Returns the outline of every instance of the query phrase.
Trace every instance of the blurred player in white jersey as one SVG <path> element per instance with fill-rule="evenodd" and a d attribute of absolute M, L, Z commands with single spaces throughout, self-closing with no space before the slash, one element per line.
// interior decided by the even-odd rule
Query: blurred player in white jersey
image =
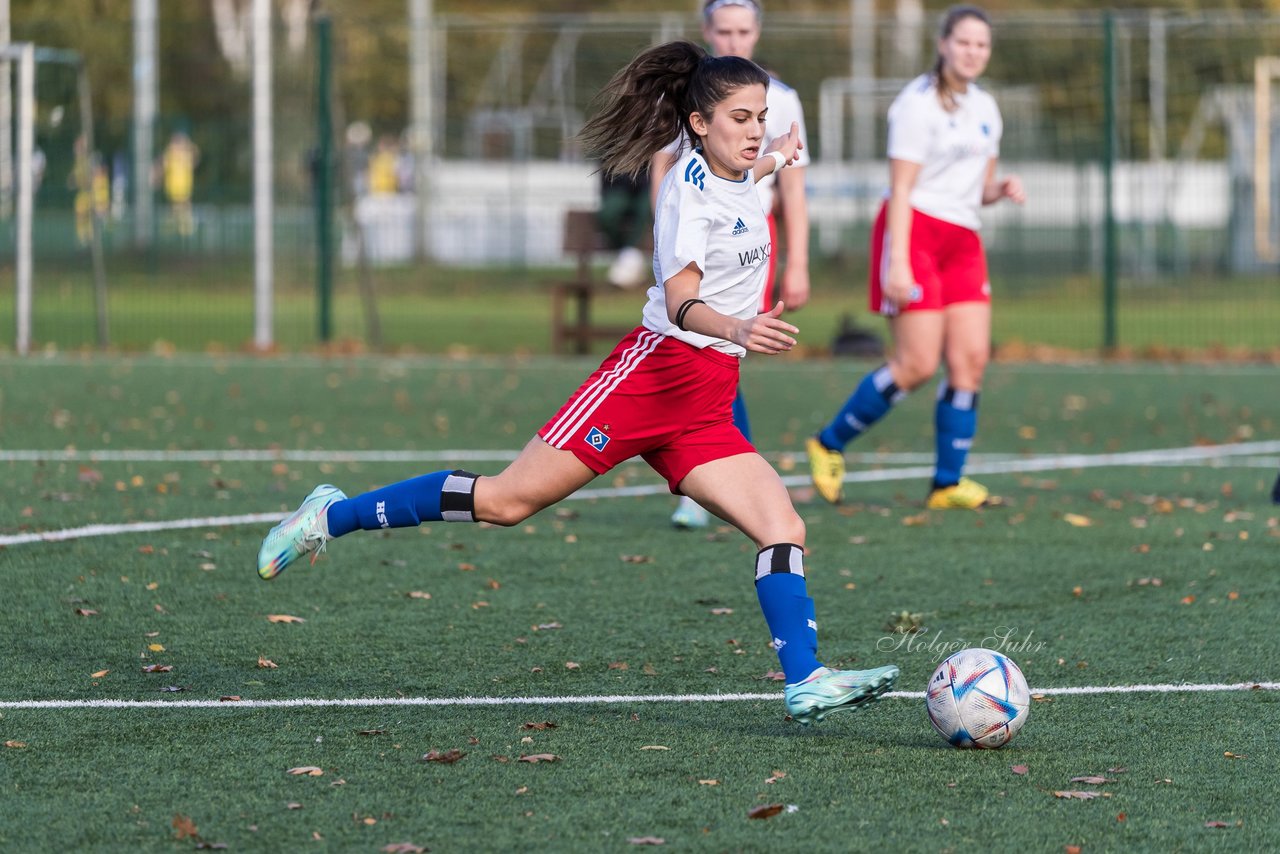
<path fill-rule="evenodd" d="M 943 361 L 947 376 L 939 385 L 935 414 L 937 458 L 933 483 L 926 502 L 929 508 L 978 508 L 988 500 L 987 488 L 961 475 L 976 430 L 978 397 L 990 352 L 991 306 L 985 251 L 978 233 L 980 208 L 1007 198 L 1021 205 L 1026 197 L 1018 176 L 996 177 L 1002 121 L 995 99 L 975 83 L 991 58 L 992 28 L 986 12 L 977 6 L 953 6 L 944 13 L 939 31 L 936 66 L 903 89 L 890 108 L 888 143 L 890 186 L 871 237 L 870 308 L 888 317 L 894 345 L 890 362 L 866 375 L 829 425 L 806 443 L 812 477 L 819 494 L 834 504 L 842 500 L 845 469 L 841 449 L 883 416 L 905 395 L 930 379 Z"/>
<path fill-rule="evenodd" d="M 268 533 L 259 550 L 258 575 L 269 580 L 306 554 L 316 555 L 331 539 L 361 530 L 415 526 L 424 521 L 485 522 L 508 527 L 565 498 L 619 464 L 638 454 L 667 480 L 672 493 L 690 495 L 744 533 L 758 550 L 751 567 L 758 599 L 787 681 L 784 695 L 787 712 L 801 724 L 817 723 L 829 713 L 860 708 L 891 689 L 899 671 L 891 665 L 865 670 L 832 670 L 817 659 L 817 626 L 813 600 L 807 594 L 804 560 L 805 528 L 779 475 L 732 423 L 740 360 L 748 351 L 771 355 L 791 349 L 797 328 L 780 319 L 783 303 L 759 310 L 770 251 L 768 230 L 755 188 L 758 179 L 794 161 L 800 146 L 798 125 L 766 146 L 763 133 L 769 77 L 758 65 L 738 57 L 714 57 L 690 42 L 674 42 L 647 49 L 609 82 L 599 98 L 600 109 L 580 133 L 586 149 L 599 157 L 606 174 L 636 176 L 649 162 L 653 152 L 681 134 L 697 143 L 664 178 L 655 209 L 654 281 L 640 326 L 629 334 L 502 472 L 491 477 L 444 469 L 349 498 L 333 485 L 319 485 L 295 512 Z"/>
<path fill-rule="evenodd" d="M 796 91 L 771 75 L 767 96 L 768 111 L 765 132 L 766 143 L 787 133 L 793 122 L 797 124 L 804 144 L 793 167 L 766 177 L 757 184 L 762 206 L 767 216 L 772 249 L 770 256 L 768 277 L 760 308 L 767 311 L 776 299 L 781 299 L 789 311 L 799 309 L 808 301 L 810 289 L 808 261 L 809 221 L 805 189 L 805 167 L 810 161 L 802 106 Z M 714 55 L 739 57 L 751 60 L 762 31 L 763 7 L 757 0 L 705 0 L 703 7 L 703 36 Z M 681 139 L 656 154 L 651 164 L 652 188 L 656 191 L 666 173 L 689 144 Z M 680 528 L 702 527 L 708 523 L 708 513 L 686 496 L 681 499 L 672 517 L 672 523 Z M 778 228 L 775 210 L 781 210 L 787 252 L 780 291 L 776 288 Z M 752 438 L 748 415 L 740 390 L 734 400 L 734 421 L 749 442 Z"/>

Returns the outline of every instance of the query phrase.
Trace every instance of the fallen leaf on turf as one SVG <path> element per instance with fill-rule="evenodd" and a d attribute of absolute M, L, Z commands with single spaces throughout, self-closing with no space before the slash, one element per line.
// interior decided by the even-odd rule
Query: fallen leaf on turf
<path fill-rule="evenodd" d="M 646 555 L 624 555 L 626 554 L 620 556 L 622 561 L 625 563 L 641 564 L 652 563 L 654 559 L 650 556 Z"/>
<path fill-rule="evenodd" d="M 1094 785 L 1104 784 L 1110 782 L 1114 782 L 1114 780 L 1102 776 L 1094 775 L 1089 775 L 1085 776 L 1079 776 L 1070 778 L 1070 782 L 1079 782 Z"/>
<path fill-rule="evenodd" d="M 305 619 L 291 615 L 279 614 L 269 614 L 267 617 L 268 621 L 272 623 L 300 623 L 305 622 Z"/>
<path fill-rule="evenodd" d="M 902 525 L 911 527 L 916 526 L 922 526 L 928 524 L 929 517 L 926 512 L 921 514 L 905 516 L 901 521 Z"/>
<path fill-rule="evenodd" d="M 174 814 L 171 824 L 175 831 L 175 835 L 177 839 L 194 838 L 198 837 L 198 829 L 190 817 L 180 814 Z"/>
<path fill-rule="evenodd" d="M 1182 604 L 1188 605 L 1194 603 L 1196 598 L 1194 595 L 1187 595 L 1180 600 Z"/>
<path fill-rule="evenodd" d="M 300 802 L 290 802 L 286 804 L 286 809 L 291 810 L 300 810 L 304 807 Z"/>
<path fill-rule="evenodd" d="M 1106 796 L 1104 793 L 1095 791 L 1053 791 L 1054 797 L 1066 799 L 1076 799 L 1087 800 Z"/>
<path fill-rule="evenodd" d="M 538 624 L 532 627 L 533 632 L 534 631 L 561 629 L 562 625 L 558 622 L 549 622 L 551 623 Z"/>
<path fill-rule="evenodd" d="M 1127 772 L 1127 768 L 1123 766 L 1119 766 L 1115 767 L 1109 768 L 1107 770 L 1108 773 L 1118 774 Z"/>
<path fill-rule="evenodd" d="M 722 607 L 720 608 L 713 608 L 709 611 L 713 615 L 730 615 L 734 613 L 734 609 L 726 607 Z"/>
<path fill-rule="evenodd" d="M 646 662 L 642 667 L 642 674 L 649 676 L 657 676 L 657 671 L 653 664 Z"/>
<path fill-rule="evenodd" d="M 323 775 L 323 770 L 315 766 L 299 766 L 287 770 L 286 773 L 290 775 L 303 775 L 317 777 Z"/>
<path fill-rule="evenodd" d="M 458 761 L 464 757 L 466 753 L 456 748 L 440 752 L 433 749 L 429 751 L 421 757 L 421 761 L 432 762 L 436 762 L 444 764 L 452 764 Z"/>
<path fill-rule="evenodd" d="M 632 837 L 627 839 L 628 843 L 635 845 L 665 845 L 665 838 L 649 836 L 644 837 Z"/>
<path fill-rule="evenodd" d="M 410 842 L 404 842 L 402 843 L 395 843 L 387 845 L 379 850 L 388 854 L 423 854 L 430 849 L 416 845 Z"/>
<path fill-rule="evenodd" d="M 1127 814 L 1123 812 L 1117 813 L 1116 820 L 1119 822 L 1123 822 L 1127 820 Z"/>
<path fill-rule="evenodd" d="M 521 725 L 521 729 L 528 730 L 544 730 L 556 728 L 558 726 L 553 722 L 545 721 L 543 722 L 526 722 Z"/>
<path fill-rule="evenodd" d="M 149 651 L 156 652 L 162 652 L 167 650 L 162 644 L 157 643 L 153 643 L 148 646 Z"/>
<path fill-rule="evenodd" d="M 748 811 L 747 817 L 750 819 L 767 819 L 779 814 L 785 809 L 784 805 L 780 803 L 772 803 L 755 807 Z"/>
<path fill-rule="evenodd" d="M 1204 827 L 1209 828 L 1226 828 L 1232 826 L 1226 822 L 1214 820 L 1204 822 Z"/>
<path fill-rule="evenodd" d="M 228 844 L 223 842 L 214 842 L 198 841 L 195 846 L 195 850 L 225 850 L 228 848 Z"/>
<path fill-rule="evenodd" d="M 96 610 L 80 608 L 75 609 L 75 614 L 82 616 L 91 616 L 99 614 Z"/>
<path fill-rule="evenodd" d="M 565 668 L 569 670 L 579 670 L 581 666 L 578 662 L 568 661 L 565 664 Z"/>
<path fill-rule="evenodd" d="M 539 754 L 523 755 L 518 758 L 517 762 L 527 762 L 533 764 L 544 761 L 549 762 L 555 762 L 561 760 L 558 755 L 542 753 L 544 754 Z"/>
<path fill-rule="evenodd" d="M 1020 775 L 1026 775 L 1029 771 L 1029 767 L 1026 765 L 1014 765 L 1010 767 L 1013 774 Z"/>
<path fill-rule="evenodd" d="M 146 585 L 146 590 L 153 591 L 157 589 L 159 585 L 158 582 L 151 582 Z"/>
<path fill-rule="evenodd" d="M 220 702 L 238 702 L 242 700 L 241 695 L 224 695 L 219 698 Z"/>
<path fill-rule="evenodd" d="M 378 729 L 370 729 L 368 730 L 362 730 L 357 732 L 358 735 L 367 736 L 371 736 L 387 734 L 388 730 Z"/>
<path fill-rule="evenodd" d="M 278 665 L 269 659 L 260 656 L 257 661 L 257 665 L 259 668 L 270 669 L 277 669 Z"/>
<path fill-rule="evenodd" d="M 422 591 L 412 591 L 405 595 L 409 598 L 428 600 L 432 598 L 430 593 Z"/>
<path fill-rule="evenodd" d="M 169 665 L 152 664 L 142 666 L 142 672 L 147 673 L 166 672 L 170 672 L 173 670 L 173 666 Z"/>
<path fill-rule="evenodd" d="M 778 770 L 773 770 L 770 777 L 763 782 L 766 784 L 773 784 L 787 776 L 785 772 Z"/>
<path fill-rule="evenodd" d="M 1094 524 L 1090 518 L 1078 514 L 1068 513 L 1063 515 L 1063 520 L 1074 527 L 1088 527 Z"/>
<path fill-rule="evenodd" d="M 529 791 L 529 787 L 525 786 L 519 786 L 515 791 L 515 795 L 521 795 L 525 794 Z"/>
<path fill-rule="evenodd" d="M 165 686 L 159 689 L 162 692 L 166 692 L 173 693 L 182 692 L 186 690 L 186 686 L 170 685 L 169 686 Z"/>
<path fill-rule="evenodd" d="M 717 779 L 701 779 L 697 781 L 700 785 L 711 786 L 715 786 L 720 784 L 720 781 Z"/>
<path fill-rule="evenodd" d="M 639 748 L 641 750 L 670 750 L 669 746 L 659 745 L 646 745 Z"/>
<path fill-rule="evenodd" d="M 1224 757 L 1230 759 L 1246 759 L 1247 755 L 1240 754 L 1236 754 L 1230 751 L 1224 752 Z"/>
<path fill-rule="evenodd" d="M 1081 846 L 1071 845 L 1065 845 L 1064 848 L 1064 854 L 1081 854 L 1082 850 Z"/>
<path fill-rule="evenodd" d="M 101 670 L 91 674 L 91 678 L 101 678 L 110 673 L 109 669 Z"/>
<path fill-rule="evenodd" d="M 27 746 L 25 742 L 14 740 L 9 740 L 4 743 L 4 747 L 12 749 L 21 749 Z"/>

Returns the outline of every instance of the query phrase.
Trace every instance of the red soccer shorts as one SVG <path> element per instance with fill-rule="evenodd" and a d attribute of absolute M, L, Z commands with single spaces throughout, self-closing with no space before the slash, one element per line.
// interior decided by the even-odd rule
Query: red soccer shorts
<path fill-rule="evenodd" d="M 739 359 L 711 348 L 701 349 L 639 327 L 620 342 L 615 349 L 537 434 L 552 447 L 568 450 L 599 475 L 638 454 L 666 480 L 672 493 L 679 494 L 678 485 L 691 470 L 706 462 L 756 451 L 732 422 L 732 404 L 737 388 Z"/>
<path fill-rule="evenodd" d="M 917 288 L 910 303 L 905 306 L 886 306 L 882 300 L 882 281 L 888 274 L 889 238 L 887 230 L 887 203 L 882 206 L 874 225 L 871 241 L 869 304 L 871 312 L 891 314 L 909 311 L 938 311 L 953 303 L 972 302 L 990 303 L 990 287 L 984 248 L 977 231 L 932 217 L 913 209 L 910 248 L 911 265 Z"/>

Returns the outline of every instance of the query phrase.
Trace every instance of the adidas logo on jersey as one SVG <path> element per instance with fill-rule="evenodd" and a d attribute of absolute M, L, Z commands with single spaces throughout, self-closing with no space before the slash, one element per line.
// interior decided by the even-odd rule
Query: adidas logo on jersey
<path fill-rule="evenodd" d="M 738 236 L 742 234 L 747 233 L 749 229 L 742 219 L 741 217 L 738 217 L 732 231 L 733 236 Z"/>

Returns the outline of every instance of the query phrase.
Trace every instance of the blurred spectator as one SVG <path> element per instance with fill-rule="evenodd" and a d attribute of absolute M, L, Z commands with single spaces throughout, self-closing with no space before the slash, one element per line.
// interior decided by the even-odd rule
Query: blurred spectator
<path fill-rule="evenodd" d="M 607 271 L 608 282 L 620 288 L 631 288 L 652 282 L 652 257 L 645 247 L 651 246 L 652 217 L 649 188 L 650 180 L 647 169 L 638 176 L 617 175 L 611 178 L 602 175 L 601 200 L 597 221 L 610 249 L 619 252 Z"/>
<path fill-rule="evenodd" d="M 80 246 L 88 245 L 93 237 L 93 217 L 105 218 L 110 206 L 110 181 L 105 167 L 95 153 L 89 150 L 87 138 L 82 134 L 75 139 L 73 167 L 67 183 L 75 191 L 74 202 L 76 233 Z"/>
<path fill-rule="evenodd" d="M 379 140 L 376 150 L 369 159 L 368 176 L 368 187 L 370 195 L 395 195 L 399 188 L 399 168 L 400 148 L 395 136 L 384 134 Z"/>
<path fill-rule="evenodd" d="M 184 237 L 193 236 L 195 229 L 192 202 L 195 169 L 198 163 L 200 154 L 199 149 L 184 131 L 175 131 L 162 155 L 161 165 L 163 176 L 163 186 L 178 233 Z"/>

